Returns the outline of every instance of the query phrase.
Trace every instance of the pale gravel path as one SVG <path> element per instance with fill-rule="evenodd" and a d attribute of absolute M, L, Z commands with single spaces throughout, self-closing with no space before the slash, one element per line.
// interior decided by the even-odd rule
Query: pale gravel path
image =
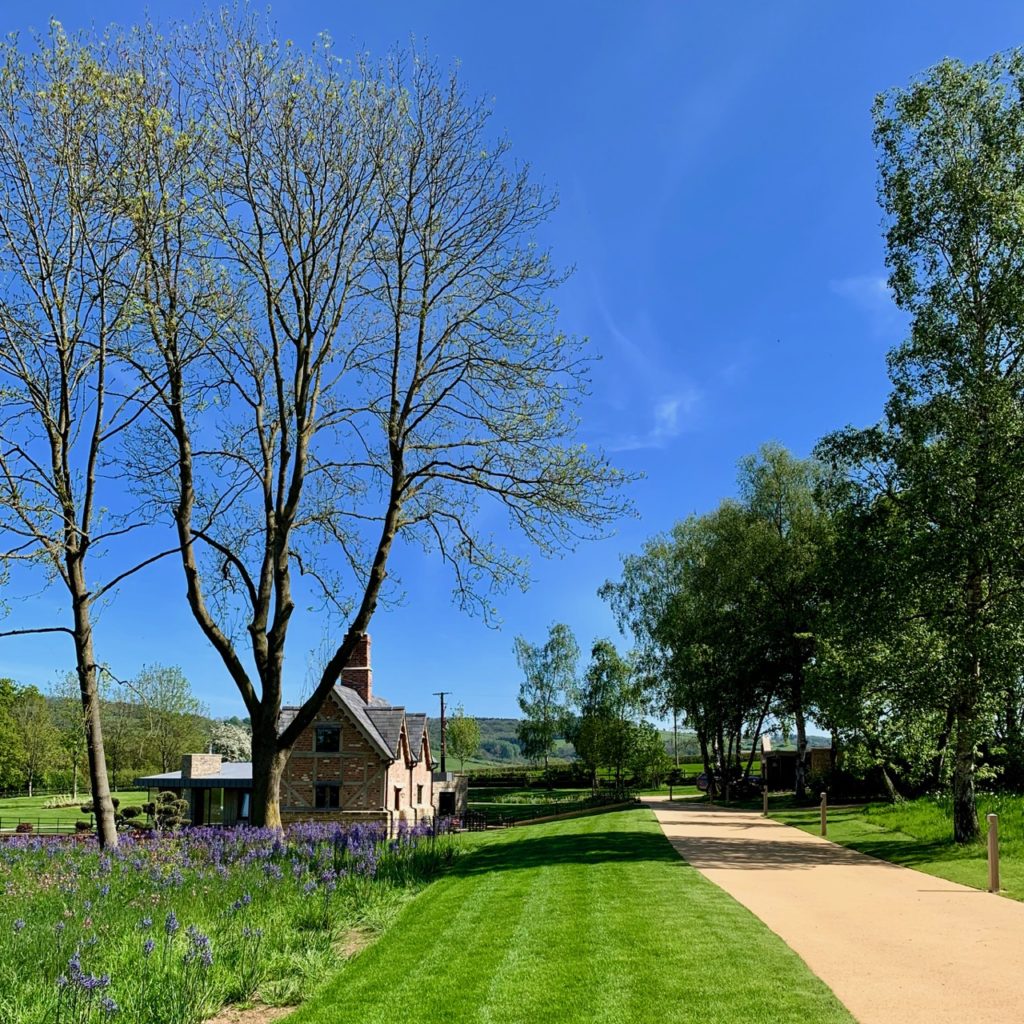
<path fill-rule="evenodd" d="M 749 909 L 796 951 L 862 1024 L 1022 1024 L 1024 1020 L 1024 904 L 871 858 L 750 812 L 674 803 L 654 797 L 645 799 L 680 856 Z M 750 967 L 756 970 L 757 950 L 751 949 Z"/>

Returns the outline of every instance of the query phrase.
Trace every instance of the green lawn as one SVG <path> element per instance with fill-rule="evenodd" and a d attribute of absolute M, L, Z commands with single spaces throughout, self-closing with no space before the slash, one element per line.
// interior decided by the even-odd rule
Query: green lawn
<path fill-rule="evenodd" d="M 984 838 L 979 843 L 961 847 L 953 842 L 951 818 L 947 801 L 932 798 L 922 798 L 894 805 L 885 803 L 830 808 L 828 818 L 828 839 L 876 857 L 919 870 L 932 875 L 981 889 L 988 888 L 987 854 Z M 1024 901 L 1024 796 L 985 796 L 978 800 L 983 833 L 986 829 L 985 814 L 999 813 L 1001 884 L 1006 896 Z M 789 799 L 772 797 L 771 817 L 815 834 L 820 834 L 820 808 L 793 808 Z"/>
<path fill-rule="evenodd" d="M 852 1024 L 852 1018 L 802 961 L 746 910 L 684 863 L 674 852 L 648 809 L 638 809 L 466 837 L 469 851 L 448 874 L 410 902 L 381 939 L 351 961 L 289 1020 L 289 1024 L 390 1024 L 398 1017 L 406 1024 L 654 1024 L 736 1024 L 741 1021 L 769 1020 L 777 1024 Z"/>
<path fill-rule="evenodd" d="M 73 827 L 74 820 L 89 820 L 90 816 L 81 812 L 79 805 L 60 808 L 44 808 L 43 804 L 50 800 L 51 796 L 0 798 L 0 830 L 5 831 L 13 830 L 20 822 L 26 821 L 36 826 L 40 824 L 45 826 L 57 823 L 68 826 L 69 832 Z M 148 798 L 146 791 L 126 791 L 113 794 L 120 802 L 121 807 L 143 804 Z M 82 795 L 81 803 L 89 799 L 87 795 Z"/>

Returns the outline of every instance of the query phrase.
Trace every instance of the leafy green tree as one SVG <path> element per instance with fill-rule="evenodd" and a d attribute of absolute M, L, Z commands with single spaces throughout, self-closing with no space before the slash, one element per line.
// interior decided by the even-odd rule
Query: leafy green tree
<path fill-rule="evenodd" d="M 662 778 L 672 769 L 672 760 L 668 754 L 658 729 L 649 722 L 643 721 L 633 725 L 628 764 L 629 770 L 637 784 L 643 786 L 660 786 Z"/>
<path fill-rule="evenodd" d="M 104 730 L 105 748 L 110 779 L 113 790 L 129 786 L 135 777 L 146 773 L 158 765 L 148 738 L 140 707 L 121 686 L 112 687 L 108 685 L 101 689 L 101 714 Z"/>
<path fill-rule="evenodd" d="M 13 715 L 13 711 L 17 696 L 17 684 L 9 678 L 0 678 L 0 789 L 14 788 L 21 785 L 19 764 L 21 753 L 21 741 Z"/>
<path fill-rule="evenodd" d="M 893 388 L 881 425 L 865 431 L 848 430 L 829 439 L 824 447 L 839 464 L 845 464 L 866 493 L 862 502 L 885 502 L 894 507 L 895 530 L 890 555 L 903 568 L 906 604 L 929 625 L 948 671 L 941 677 L 952 735 L 953 834 L 958 843 L 973 841 L 979 834 L 974 785 L 979 746 L 991 736 L 996 716 L 1022 665 L 1021 639 L 1024 515 L 1024 174 L 1021 169 L 1024 152 L 1024 56 L 1016 51 L 973 66 L 945 60 L 911 85 L 879 97 L 874 109 L 882 204 L 887 217 L 886 251 L 894 300 L 910 316 L 910 337 L 888 357 Z"/>
<path fill-rule="evenodd" d="M 87 772 L 87 744 L 84 712 L 79 692 L 78 677 L 73 673 L 67 673 L 53 687 L 48 694 L 59 746 L 58 761 L 74 798 L 79 798 L 79 778 Z"/>
<path fill-rule="evenodd" d="M 570 737 L 584 761 L 592 770 L 605 765 L 614 771 L 616 784 L 621 785 L 626 767 L 632 754 L 635 740 L 634 728 L 644 707 L 644 696 L 629 661 L 620 656 L 611 640 L 599 639 L 592 645 L 591 660 L 585 673 L 579 695 L 579 714 Z"/>
<path fill-rule="evenodd" d="M 621 581 L 606 583 L 601 592 L 636 643 L 638 673 L 651 689 L 652 702 L 665 711 L 681 709 L 698 738 L 706 770 L 714 779 L 750 771 L 753 752 L 742 762 L 743 738 L 754 745 L 772 708 L 795 719 L 800 753 L 806 751 L 806 717 L 813 704 L 808 675 L 820 637 L 820 611 L 827 602 L 827 577 L 822 570 L 831 540 L 830 513 L 816 498 L 825 471 L 818 462 L 797 459 L 777 445 L 767 445 L 740 464 L 740 500 L 724 501 L 714 512 L 679 523 L 670 534 L 652 539 L 641 554 L 625 558 Z M 797 793 L 804 794 L 803 762 L 798 758 Z"/>
<path fill-rule="evenodd" d="M 514 648 L 518 664 L 525 677 L 520 686 L 518 702 L 524 717 L 517 730 L 524 754 L 530 760 L 543 760 L 545 769 L 556 738 L 565 733 L 571 708 L 576 699 L 577 684 L 576 671 L 580 649 L 568 625 L 557 623 L 550 627 L 547 641 L 541 646 L 532 645 L 522 637 L 516 637 Z"/>
<path fill-rule="evenodd" d="M 30 798 L 36 783 L 52 766 L 57 756 L 58 734 L 53 721 L 49 703 L 41 692 L 34 686 L 19 688 L 15 695 L 10 715 L 15 727 L 18 756 L 18 764 Z"/>
<path fill-rule="evenodd" d="M 811 670 L 821 638 L 821 614 L 830 597 L 827 567 L 832 541 L 832 523 L 828 508 L 819 497 L 825 482 L 825 466 L 815 459 L 799 459 L 777 444 L 767 444 L 756 454 L 741 461 L 739 483 L 749 542 L 738 547 L 738 553 L 746 556 L 738 565 L 740 580 L 746 576 L 744 619 L 760 647 L 756 669 L 765 679 L 782 711 L 794 719 L 798 755 L 795 788 L 798 800 L 805 794 L 805 757 L 807 750 L 807 716 L 815 704 Z"/>
<path fill-rule="evenodd" d="M 126 683 L 137 704 L 147 743 L 163 773 L 180 766 L 182 754 L 206 750 L 210 740 L 204 705 L 193 695 L 190 684 L 180 668 L 155 665 L 145 667 L 134 679 Z"/>
<path fill-rule="evenodd" d="M 446 725 L 447 748 L 460 762 L 460 771 L 464 770 L 464 764 L 467 759 L 474 757 L 480 748 L 481 738 L 480 728 L 476 719 L 466 715 L 463 707 L 460 703 L 448 719 Z"/>

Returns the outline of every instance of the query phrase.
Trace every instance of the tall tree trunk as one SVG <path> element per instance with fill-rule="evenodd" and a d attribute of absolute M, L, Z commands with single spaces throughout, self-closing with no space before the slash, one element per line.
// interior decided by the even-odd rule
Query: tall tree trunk
<path fill-rule="evenodd" d="M 974 781 L 975 767 L 975 714 L 970 702 L 963 702 L 957 711 L 952 785 L 953 807 L 953 829 L 955 842 L 963 844 L 976 841 L 980 835 L 980 826 L 977 812 Z"/>
<path fill-rule="evenodd" d="M 933 788 L 938 787 L 941 783 L 950 736 L 956 717 L 956 708 L 952 702 L 947 710 L 945 721 L 936 743 L 936 752 L 932 759 L 929 774 L 930 783 Z"/>
<path fill-rule="evenodd" d="M 766 717 L 770 708 L 771 700 L 771 695 L 765 703 L 760 715 L 755 729 L 753 733 L 750 752 L 744 772 L 744 777 L 749 778 L 755 756 L 758 741 L 760 738 L 764 723 Z"/>
<path fill-rule="evenodd" d="M 711 757 L 711 752 L 709 751 L 706 734 L 703 728 L 697 728 L 697 735 L 704 767 L 704 772 L 708 782 L 708 794 L 711 799 L 716 795 L 715 778 Z"/>
<path fill-rule="evenodd" d="M 263 743 L 253 745 L 253 792 L 251 806 L 251 821 L 253 825 L 279 830 L 282 828 L 280 804 L 280 784 L 290 751 L 280 751 L 270 744 Z"/>
<path fill-rule="evenodd" d="M 77 756 L 72 767 L 72 796 L 74 800 L 78 801 L 78 769 Z"/>
<path fill-rule="evenodd" d="M 794 709 L 794 716 L 796 728 L 797 746 L 797 754 L 795 772 L 794 790 L 795 798 L 798 802 L 806 799 L 806 767 L 805 762 L 807 747 L 806 722 L 801 702 L 798 700 Z"/>
<path fill-rule="evenodd" d="M 81 563 L 73 560 L 69 566 L 69 575 L 71 580 L 74 617 L 74 637 L 79 685 L 81 695 L 92 796 L 99 846 L 104 849 L 115 848 L 118 844 L 115 817 L 108 781 L 100 715 L 100 705 L 89 601 Z"/>
<path fill-rule="evenodd" d="M 881 778 L 889 799 L 891 803 L 903 803 L 903 798 L 897 789 L 886 765 L 881 765 Z"/>
<path fill-rule="evenodd" d="M 252 748 L 253 792 L 251 804 L 251 822 L 254 826 L 282 829 L 282 822 L 280 808 L 280 784 L 291 750 L 282 751 L 278 745 L 277 719 L 279 713 L 272 708 L 260 709 L 263 713 L 252 718 Z"/>
<path fill-rule="evenodd" d="M 966 601 L 971 653 L 967 659 L 956 705 L 956 734 L 952 783 L 954 841 L 960 844 L 972 842 L 980 838 L 980 824 L 978 819 L 974 786 L 975 764 L 975 743 L 977 736 L 978 705 L 982 689 L 982 663 L 979 654 L 980 635 L 983 628 L 982 612 L 984 593 L 983 575 L 977 567 L 977 558 L 972 558 L 971 571 L 967 583 Z"/>

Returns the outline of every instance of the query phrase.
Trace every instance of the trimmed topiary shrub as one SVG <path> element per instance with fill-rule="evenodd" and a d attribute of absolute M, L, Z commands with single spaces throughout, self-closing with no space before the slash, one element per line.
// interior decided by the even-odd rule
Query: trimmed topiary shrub
<path fill-rule="evenodd" d="M 165 791 L 160 793 L 155 803 L 154 818 L 155 828 L 160 831 L 177 831 L 188 823 L 189 805 L 188 801 L 180 798 L 174 792 Z"/>

